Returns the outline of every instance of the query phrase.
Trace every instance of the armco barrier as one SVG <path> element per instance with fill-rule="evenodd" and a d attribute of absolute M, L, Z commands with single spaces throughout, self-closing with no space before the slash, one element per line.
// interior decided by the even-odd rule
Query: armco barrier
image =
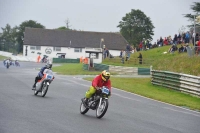
<path fill-rule="evenodd" d="M 150 68 L 138 68 L 138 75 L 150 75 Z"/>
<path fill-rule="evenodd" d="M 88 64 L 83 64 L 83 70 L 88 70 Z"/>
<path fill-rule="evenodd" d="M 80 61 L 80 59 L 71 59 L 57 58 L 53 58 L 53 63 L 79 63 Z"/>
<path fill-rule="evenodd" d="M 108 70 L 109 70 L 109 66 L 104 64 L 100 64 L 94 63 L 94 66 L 95 70 L 99 71 Z"/>
<path fill-rule="evenodd" d="M 97 71 L 109 70 L 109 66 L 107 65 L 94 63 L 94 69 Z M 88 64 L 83 64 L 83 70 L 88 70 Z"/>
<path fill-rule="evenodd" d="M 151 82 L 152 84 L 162 86 L 173 89 L 183 92 L 195 95 L 200 96 L 200 77 L 186 74 L 175 73 L 171 72 L 165 71 L 152 70 L 151 73 L 152 73 L 152 77 Z"/>
<path fill-rule="evenodd" d="M 105 70 L 109 70 L 112 73 L 123 75 L 150 75 L 150 71 L 152 67 L 148 68 L 142 68 L 132 67 L 116 66 L 101 64 L 94 63 L 94 67 L 93 70 L 101 71 Z M 88 70 L 88 64 L 83 64 L 83 70 Z"/>

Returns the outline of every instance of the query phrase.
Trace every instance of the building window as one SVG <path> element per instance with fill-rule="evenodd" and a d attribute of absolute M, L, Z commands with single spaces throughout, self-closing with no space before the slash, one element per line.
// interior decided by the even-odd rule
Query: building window
<path fill-rule="evenodd" d="M 74 52 L 82 52 L 82 48 L 74 48 Z"/>
<path fill-rule="evenodd" d="M 53 47 L 53 51 L 61 51 L 61 47 Z"/>
<path fill-rule="evenodd" d="M 41 46 L 36 46 L 36 50 L 41 50 Z"/>
<path fill-rule="evenodd" d="M 30 46 L 30 50 L 41 50 L 41 46 Z"/>
<path fill-rule="evenodd" d="M 30 50 L 35 50 L 35 46 L 30 46 Z"/>

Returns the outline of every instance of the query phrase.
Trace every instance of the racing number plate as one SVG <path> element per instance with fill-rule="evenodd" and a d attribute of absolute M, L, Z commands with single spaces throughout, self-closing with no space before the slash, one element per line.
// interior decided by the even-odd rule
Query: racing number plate
<path fill-rule="evenodd" d="M 104 87 L 102 90 L 102 92 L 108 95 L 109 93 L 109 89 Z"/>
<path fill-rule="evenodd" d="M 52 76 L 48 75 L 47 78 L 48 79 L 52 79 Z"/>

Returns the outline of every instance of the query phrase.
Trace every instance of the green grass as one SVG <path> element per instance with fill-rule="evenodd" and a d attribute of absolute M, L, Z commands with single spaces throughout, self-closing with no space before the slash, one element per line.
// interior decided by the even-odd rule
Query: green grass
<path fill-rule="evenodd" d="M 0 61 L 2 61 L 8 57 L 2 56 L 0 54 Z"/>
<path fill-rule="evenodd" d="M 72 75 L 96 75 L 102 73 L 99 71 L 89 71 L 83 70 L 83 64 L 79 63 L 81 64 L 77 63 L 65 63 L 60 66 L 56 66 L 52 68 L 53 71 L 59 73 L 57 74 Z"/>
<path fill-rule="evenodd" d="M 150 50 L 144 51 L 141 52 L 143 57 L 143 63 L 145 64 L 139 65 L 138 62 L 139 62 L 137 57 L 139 56 L 139 53 L 137 52 L 133 54 L 131 54 L 131 56 L 130 60 L 125 62 L 125 64 L 123 64 L 120 62 L 120 58 L 117 57 L 113 59 L 107 59 L 103 61 L 103 64 L 126 66 L 141 67 L 148 67 L 148 68 L 152 65 L 154 70 L 158 70 L 169 71 L 173 72 L 182 73 L 198 76 L 200 76 L 200 56 L 195 56 L 189 57 L 187 53 L 178 53 L 178 51 L 177 51 L 173 54 L 168 53 L 164 54 L 162 53 L 164 52 L 168 52 L 168 51 L 171 46 L 162 46 L 164 47 L 155 48 Z M 180 44 L 177 46 L 180 47 Z"/>
<path fill-rule="evenodd" d="M 118 88 L 122 90 L 124 90 L 133 93 L 143 96 L 153 99 L 168 103 L 179 106 L 188 108 L 193 110 L 200 111 L 200 98 L 186 94 L 173 90 L 151 84 L 150 79 L 151 78 L 121 78 L 111 77 L 112 87 Z M 83 78 L 90 81 L 93 79 L 91 78 Z"/>

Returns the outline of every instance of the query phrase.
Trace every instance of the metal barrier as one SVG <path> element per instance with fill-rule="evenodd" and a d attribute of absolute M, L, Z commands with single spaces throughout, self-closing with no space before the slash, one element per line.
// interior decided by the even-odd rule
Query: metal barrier
<path fill-rule="evenodd" d="M 79 63 L 80 61 L 79 57 L 78 59 L 72 59 L 58 58 L 53 58 L 53 63 Z"/>
<path fill-rule="evenodd" d="M 176 90 L 187 93 L 194 95 L 200 96 L 200 77 L 186 74 L 176 73 L 165 71 L 152 70 L 151 72 L 152 77 L 151 82 L 153 85 L 157 85 L 165 87 Z"/>
<path fill-rule="evenodd" d="M 191 47 L 186 47 L 188 55 L 189 56 L 195 56 L 193 55 L 199 56 L 200 54 L 200 47 L 198 46 L 195 46 Z"/>

